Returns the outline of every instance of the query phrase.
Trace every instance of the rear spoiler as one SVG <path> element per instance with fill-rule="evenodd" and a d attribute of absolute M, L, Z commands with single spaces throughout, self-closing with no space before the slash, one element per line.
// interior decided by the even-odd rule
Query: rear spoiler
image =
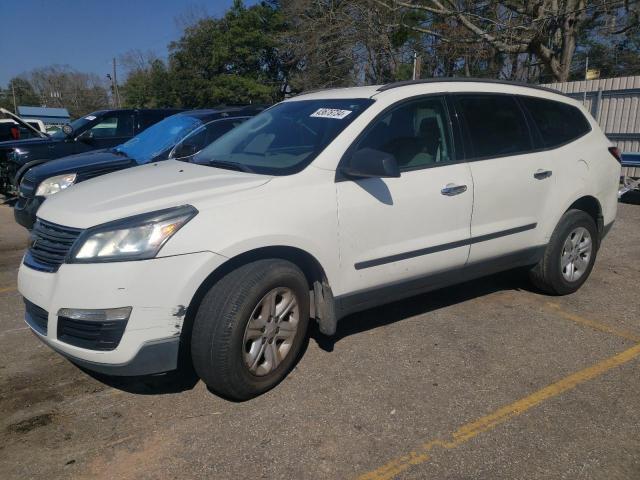
<path fill-rule="evenodd" d="M 18 116 L 8 110 L 0 107 L 0 113 L 8 116 L 17 123 L 39 135 L 42 138 L 47 138 L 50 136 L 44 132 L 42 132 L 34 127 L 27 123 Z"/>

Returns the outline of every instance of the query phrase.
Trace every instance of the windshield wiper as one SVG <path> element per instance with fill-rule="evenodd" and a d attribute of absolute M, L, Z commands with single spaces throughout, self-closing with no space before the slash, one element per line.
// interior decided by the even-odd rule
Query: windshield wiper
<path fill-rule="evenodd" d="M 243 164 L 235 162 L 218 160 L 212 160 L 208 162 L 209 166 L 222 168 L 226 169 L 239 171 L 247 173 L 254 173 L 251 168 Z"/>

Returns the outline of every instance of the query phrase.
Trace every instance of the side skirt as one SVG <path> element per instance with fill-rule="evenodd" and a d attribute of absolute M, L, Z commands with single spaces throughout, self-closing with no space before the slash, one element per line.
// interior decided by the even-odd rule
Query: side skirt
<path fill-rule="evenodd" d="M 543 257 L 546 245 L 531 248 L 489 260 L 467 265 L 463 267 L 425 277 L 421 277 L 336 297 L 335 301 L 336 309 L 336 317 L 340 319 L 350 314 L 424 293 L 514 268 L 536 264 Z"/>

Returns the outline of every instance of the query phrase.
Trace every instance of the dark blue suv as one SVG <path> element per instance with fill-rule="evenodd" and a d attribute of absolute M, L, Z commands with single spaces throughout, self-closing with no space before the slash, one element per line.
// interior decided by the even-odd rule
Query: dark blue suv
<path fill-rule="evenodd" d="M 0 194 L 9 197 L 14 196 L 23 174 L 31 167 L 51 160 L 73 154 L 112 147 L 123 143 L 166 117 L 181 111 L 180 109 L 118 109 L 97 111 L 77 119 L 63 129 L 51 135 L 42 133 L 42 137 L 0 142 Z"/>
<path fill-rule="evenodd" d="M 74 184 L 115 171 L 161 160 L 170 159 L 188 160 L 202 149 L 246 119 L 255 115 L 265 108 L 261 106 L 247 106 L 182 112 L 166 118 L 126 142 L 114 147 L 64 157 L 35 166 L 27 170 L 22 177 L 19 186 L 19 196 L 14 208 L 14 215 L 17 222 L 29 229 L 34 225 L 38 208 L 47 197 Z"/>

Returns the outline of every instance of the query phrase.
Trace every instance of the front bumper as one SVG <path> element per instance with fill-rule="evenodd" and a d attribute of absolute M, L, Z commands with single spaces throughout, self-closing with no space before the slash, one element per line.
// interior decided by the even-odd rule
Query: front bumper
<path fill-rule="evenodd" d="M 17 223 L 30 230 L 32 229 L 36 219 L 36 214 L 39 208 L 44 201 L 46 197 L 27 197 L 19 196 L 18 200 L 14 206 L 14 217 Z"/>
<path fill-rule="evenodd" d="M 186 311 L 196 291 L 210 273 L 224 262 L 225 257 L 209 252 L 195 253 L 141 261 L 87 264 L 63 264 L 56 273 L 43 272 L 21 265 L 18 277 L 18 289 L 24 298 L 44 311 L 44 329 L 35 328 L 28 318 L 24 319 L 35 334 L 50 347 L 85 368 L 99 372 L 117 375 L 138 375 L 163 372 L 176 368 L 180 335 Z M 126 307 L 133 307 L 121 340 L 114 349 L 106 351 L 94 350 L 71 345 L 58 338 L 58 311 L 62 308 L 87 309 L 104 309 Z"/>
<path fill-rule="evenodd" d="M 62 355 L 78 366 L 99 373 L 114 376 L 138 376 L 147 375 L 171 371 L 177 369 L 178 365 L 178 356 L 180 340 L 178 337 L 145 342 L 133 358 L 127 362 L 120 364 L 113 364 L 90 361 L 75 357 L 60 349 L 43 337 L 34 331 L 35 335 L 46 344 L 54 350 Z"/>

